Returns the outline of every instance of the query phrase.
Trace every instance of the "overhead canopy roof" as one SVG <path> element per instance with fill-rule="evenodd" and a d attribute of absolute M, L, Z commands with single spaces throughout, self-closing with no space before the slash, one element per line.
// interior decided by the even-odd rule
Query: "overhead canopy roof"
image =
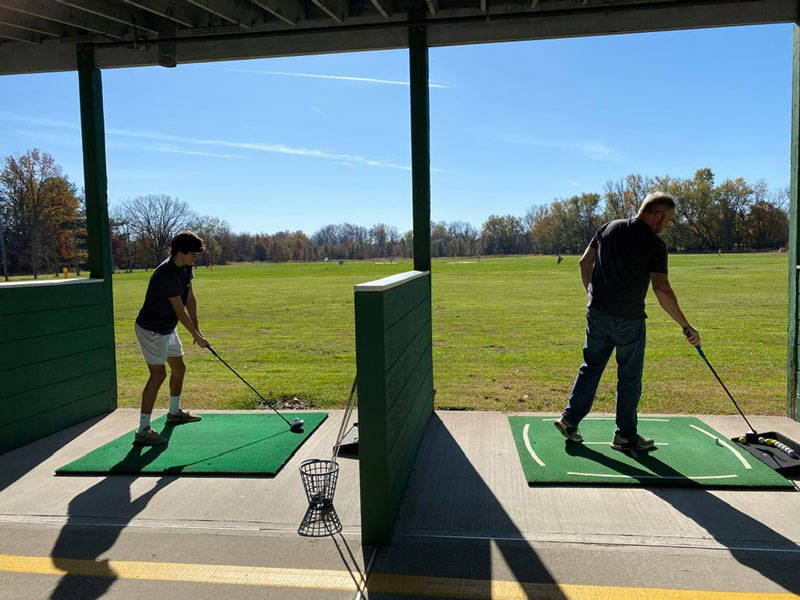
<path fill-rule="evenodd" d="M 409 25 L 426 23 L 428 46 L 507 41 L 797 21 L 798 0 L 168 0 L 0 0 L 0 74 L 76 70 L 76 43 L 92 43 L 98 68 L 156 65 L 173 66 L 181 63 L 407 47 Z"/>

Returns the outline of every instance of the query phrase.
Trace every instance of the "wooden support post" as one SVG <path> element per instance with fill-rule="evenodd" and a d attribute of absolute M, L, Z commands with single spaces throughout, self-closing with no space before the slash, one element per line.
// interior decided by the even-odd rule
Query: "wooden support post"
<path fill-rule="evenodd" d="M 108 400 L 108 410 L 116 409 L 117 393 L 116 366 L 112 282 L 112 257 L 110 228 L 108 215 L 107 180 L 101 74 L 95 65 L 93 51 L 82 45 L 77 45 L 77 60 L 84 172 L 84 180 L 90 278 L 103 279 L 104 296 L 106 311 L 106 325 L 111 366 Z"/>
<path fill-rule="evenodd" d="M 80 106 L 86 203 L 86 211 L 90 272 L 90 277 L 111 280 L 111 250 L 107 200 L 107 182 L 101 76 L 100 71 L 94 66 L 94 52 L 79 44 L 77 51 Z"/>
<path fill-rule="evenodd" d="M 800 421 L 800 403 L 797 396 L 798 392 L 798 292 L 800 288 L 798 281 L 800 274 L 798 260 L 800 254 L 798 247 L 800 243 L 798 212 L 798 195 L 800 191 L 800 24 L 796 23 L 794 27 L 792 97 L 791 132 L 790 214 L 790 225 L 788 250 L 789 256 L 789 298 L 787 364 L 787 413 L 790 418 Z"/>
<path fill-rule="evenodd" d="M 428 53 L 425 27 L 411 27 L 409 31 L 410 89 L 411 149 L 413 216 L 413 235 L 414 269 L 418 271 L 429 271 L 431 267 L 430 212 L 430 125 L 429 104 Z"/>

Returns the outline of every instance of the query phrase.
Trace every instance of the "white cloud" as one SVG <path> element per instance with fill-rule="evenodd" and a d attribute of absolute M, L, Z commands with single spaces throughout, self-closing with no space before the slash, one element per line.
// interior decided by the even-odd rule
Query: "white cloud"
<path fill-rule="evenodd" d="M 312 104 L 309 103 L 308 106 L 313 110 L 322 116 L 326 119 L 328 118 L 328 115 L 318 108 Z"/>
<path fill-rule="evenodd" d="M 116 129 L 108 129 L 107 134 L 179 143 L 251 150 L 265 152 L 308 157 L 339 161 L 343 161 L 370 166 L 410 170 L 409 166 L 385 161 L 370 159 L 357 155 L 333 153 L 315 149 L 291 147 L 283 144 L 275 144 L 256 142 L 240 142 L 224 140 L 192 138 L 142 131 L 135 131 Z"/>
<path fill-rule="evenodd" d="M 304 73 L 246 69 L 239 69 L 225 68 L 226 71 L 247 73 L 271 75 L 321 79 L 346 81 L 377 84 L 409 86 L 411 84 L 407 81 L 392 80 L 362 77 L 347 76 Z M 429 88 L 434 88 L 447 89 L 447 86 L 439 84 L 429 83 Z"/>
<path fill-rule="evenodd" d="M 608 160 L 618 158 L 617 152 L 604 143 L 599 141 L 591 140 L 546 140 L 529 137 L 517 134 L 511 134 L 513 135 L 503 136 L 500 141 L 513 144 L 527 145 L 571 151 L 580 153 L 590 158 L 597 160 Z"/>
<path fill-rule="evenodd" d="M 257 142 L 243 142 L 205 138 L 194 138 L 143 131 L 136 131 L 112 128 L 106 128 L 107 146 L 114 147 L 123 147 L 123 143 L 112 138 L 117 137 L 135 138 L 168 143 L 159 145 L 133 146 L 144 150 L 225 158 L 245 158 L 238 154 L 203 152 L 184 146 L 210 146 L 308 157 L 376 167 L 406 170 L 410 171 L 410 166 L 387 161 L 371 159 L 358 155 L 328 152 L 316 149 L 291 147 L 287 145 Z M 0 111 L 0 119 L 46 127 L 52 127 L 78 129 L 78 124 L 69 122 L 34 118 Z M 50 133 L 45 131 L 35 131 L 25 130 L 19 132 L 31 137 L 50 138 L 64 142 L 79 142 L 80 138 L 67 137 L 63 134 Z"/>

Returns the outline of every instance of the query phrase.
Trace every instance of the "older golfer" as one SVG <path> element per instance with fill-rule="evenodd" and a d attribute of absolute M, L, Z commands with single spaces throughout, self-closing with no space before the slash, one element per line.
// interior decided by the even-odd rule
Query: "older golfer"
<path fill-rule="evenodd" d="M 170 368 L 170 407 L 166 421 L 173 423 L 184 423 L 198 421 L 202 418 L 181 409 L 181 396 L 186 366 L 183 359 L 182 345 L 177 333 L 177 325 L 179 320 L 193 337 L 193 342 L 203 349 L 210 345 L 198 328 L 197 305 L 191 283 L 193 277 L 192 266 L 198 254 L 204 251 L 204 241 L 189 230 L 174 237 L 171 243 L 171 256 L 155 269 L 150 278 L 144 302 L 135 322 L 135 329 L 149 372 L 149 378 L 143 390 L 139 427 L 135 435 L 135 443 L 143 445 L 159 445 L 168 441 L 151 427 L 151 415 L 159 389 L 166 378 L 166 362 Z"/>
<path fill-rule="evenodd" d="M 661 306 L 680 326 L 689 343 L 695 345 L 700 343 L 699 333 L 690 325 L 680 308 L 667 276 L 668 255 L 665 243 L 657 234 L 667 227 L 675 213 L 675 201 L 664 192 L 653 192 L 645 198 L 635 218 L 612 221 L 601 226 L 592 239 L 580 260 L 581 278 L 588 295 L 586 336 L 583 352 L 584 361 L 580 368 L 561 419 L 555 422 L 555 426 L 569 441 L 583 442 L 577 426 L 590 412 L 601 376 L 612 353 L 616 349 L 617 372 L 616 429 L 611 446 L 620 450 L 650 450 L 655 442 L 637 433 L 637 411 L 640 397 L 645 348 L 645 298 L 650 282 Z"/>

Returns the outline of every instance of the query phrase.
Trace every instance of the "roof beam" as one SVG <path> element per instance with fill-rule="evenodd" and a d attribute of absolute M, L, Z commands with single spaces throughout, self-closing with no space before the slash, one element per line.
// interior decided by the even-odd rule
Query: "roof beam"
<path fill-rule="evenodd" d="M 51 1 L 39 0 L 0 0 L 0 6 L 25 14 L 39 18 L 60 23 L 113 38 L 122 39 L 127 31 L 126 27 L 120 27 L 107 19 L 75 10 L 70 7 L 57 5 Z"/>
<path fill-rule="evenodd" d="M 71 29 L 61 24 L 57 24 L 51 21 L 46 21 L 36 17 L 30 17 L 10 10 L 6 8 L 0 8 L 0 24 L 9 25 L 18 28 L 48 36 L 58 37 L 69 36 L 78 36 L 77 30 Z"/>
<path fill-rule="evenodd" d="M 246 29 L 252 29 L 258 20 L 258 14 L 252 4 L 237 0 L 188 0 L 188 2 L 203 10 L 219 17 L 223 20 L 240 26 Z"/>
<path fill-rule="evenodd" d="M 175 0 L 165 2 L 161 0 L 122 0 L 126 3 L 164 18 L 168 19 L 186 27 L 204 27 L 209 25 L 210 14 L 193 6 L 187 5 L 183 2 Z"/>
<path fill-rule="evenodd" d="M 297 25 L 300 15 L 300 3 L 294 0 L 251 0 L 252 3 L 266 11 L 275 17 L 290 25 Z"/>
<path fill-rule="evenodd" d="M 373 5 L 383 17 L 389 19 L 392 15 L 392 0 L 371 0 Z"/>
<path fill-rule="evenodd" d="M 31 31 L 16 27 L 9 27 L 5 25 L 0 25 L 0 39 L 6 39 L 21 42 L 35 44 L 41 43 L 41 38 L 40 34 L 32 32 Z"/>
<path fill-rule="evenodd" d="M 429 11 L 431 15 L 435 15 L 438 14 L 439 10 L 439 0 L 426 0 L 426 3 Z"/>
<path fill-rule="evenodd" d="M 61 4 L 71 7 L 79 11 L 83 11 L 129 26 L 154 34 L 158 32 L 158 28 L 154 18 L 148 13 L 131 8 L 126 9 L 106 2 L 98 2 L 91 0 L 56 0 Z"/>
<path fill-rule="evenodd" d="M 324 11 L 329 17 L 338 22 L 343 22 L 346 6 L 346 0 L 312 0 L 314 4 Z"/>

